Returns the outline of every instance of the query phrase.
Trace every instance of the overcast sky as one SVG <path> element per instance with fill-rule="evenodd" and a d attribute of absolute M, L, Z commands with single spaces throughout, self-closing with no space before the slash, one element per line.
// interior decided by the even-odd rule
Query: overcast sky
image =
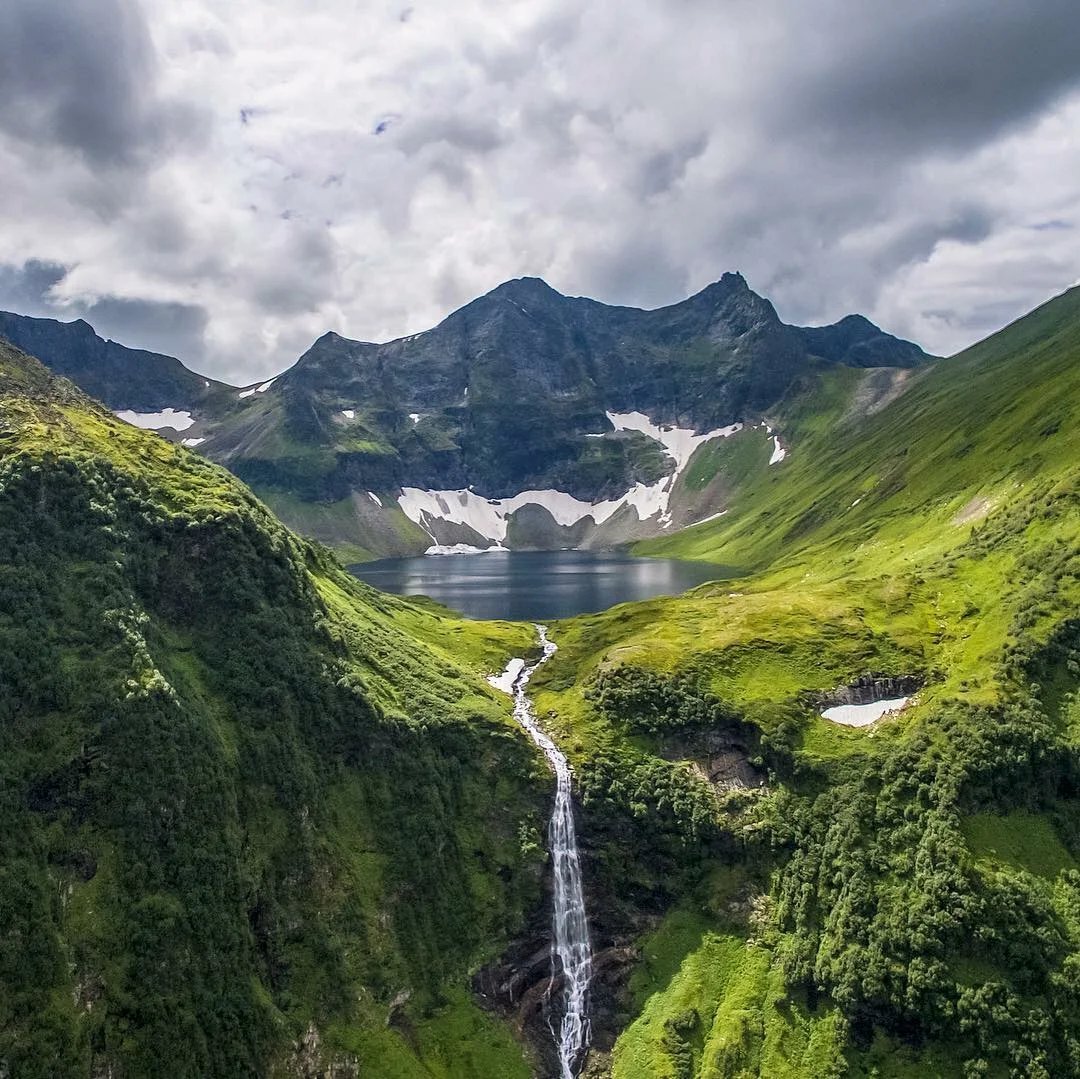
<path fill-rule="evenodd" d="M 4 0 L 0 14 L 0 308 L 66 318 L 85 315 L 104 336 L 174 354 L 211 374 L 242 384 L 278 371 L 327 329 L 379 341 L 420 330 L 507 278 L 536 274 L 563 292 L 647 308 L 675 302 L 735 268 L 791 322 L 820 323 L 855 310 L 938 353 L 957 351 L 1080 278 L 1080 5 L 1074 0 L 921 0 L 889 5 L 853 0 L 631 0 L 583 5 L 579 0 L 183 0 Z"/>

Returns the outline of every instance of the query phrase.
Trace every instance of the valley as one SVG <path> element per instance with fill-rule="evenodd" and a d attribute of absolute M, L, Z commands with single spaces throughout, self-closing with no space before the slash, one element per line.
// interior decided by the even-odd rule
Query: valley
<path fill-rule="evenodd" d="M 0 1079 L 1080 1079 L 1080 157 L 1080 3 L 1009 4 L 565 2 L 2 0 L 0 21 Z"/>
<path fill-rule="evenodd" d="M 8 558 L 2 566 L 3 838 L 0 1059 L 14 1076 L 93 1073 L 146 1074 L 166 1054 L 176 1075 L 578 1076 L 653 1077 L 1064 1075 L 1078 1070 L 1074 970 L 1080 950 L 1079 679 L 1080 294 L 1071 291 L 968 351 L 897 377 L 840 365 L 809 370 L 757 426 L 677 447 L 681 483 L 729 482 L 724 514 L 637 542 L 634 562 L 656 555 L 700 561 L 706 582 L 680 593 L 553 619 L 545 663 L 528 621 L 465 619 L 429 600 L 392 597 L 355 580 L 324 546 L 289 532 L 236 477 L 188 448 L 122 421 L 13 348 L 0 352 L 0 528 Z M 553 909 L 587 911 L 588 967 L 580 982 L 553 942 Z M 860 727 L 829 721 L 823 711 L 903 698 L 907 706 Z M 576 850 L 579 882 L 560 894 L 559 858 Z M 560 1005 L 566 984 L 581 990 L 567 1043 Z M 429 557 L 433 561 L 527 558 L 529 551 Z M 753 435 L 752 462 L 732 449 Z M 485 500 L 487 525 L 504 509 Z"/>

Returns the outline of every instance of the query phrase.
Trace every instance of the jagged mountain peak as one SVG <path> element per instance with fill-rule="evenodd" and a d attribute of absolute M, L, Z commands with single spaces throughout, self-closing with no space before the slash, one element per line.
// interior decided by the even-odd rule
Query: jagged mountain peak
<path fill-rule="evenodd" d="M 370 491 L 392 501 L 404 487 L 438 492 L 473 489 L 479 498 L 511 498 L 526 490 L 555 490 L 586 503 L 620 498 L 636 484 L 653 485 L 671 472 L 671 458 L 648 436 L 614 432 L 608 414 L 642 413 L 652 423 L 692 433 L 758 423 L 822 364 L 864 367 L 911 366 L 927 358 L 916 346 L 890 337 L 863 318 L 846 319 L 834 326 L 802 329 L 784 323 L 769 300 L 752 290 L 742 273 L 727 272 L 692 296 L 665 307 L 644 311 L 561 294 L 537 276 L 507 280 L 424 331 L 380 344 L 351 339 L 336 331 L 325 332 L 284 374 L 256 386 L 188 399 L 175 384 L 153 402 L 156 408 L 190 409 L 192 419 L 174 433 L 238 473 L 270 501 L 278 491 L 286 519 L 333 542 L 335 537 L 311 528 L 304 504 L 341 504 L 360 492 L 367 517 L 354 527 L 366 549 L 387 554 L 424 549 L 431 538 L 419 530 L 403 538 L 398 522 L 366 520 L 382 505 L 366 497 Z M 104 366 L 91 349 L 70 346 L 47 340 L 39 356 L 114 408 L 137 408 L 118 397 L 132 382 L 113 370 L 121 360 L 133 371 L 147 358 L 100 341 Z M 202 379 L 169 360 L 188 381 Z"/>
<path fill-rule="evenodd" d="M 513 297 L 524 297 L 567 298 L 541 278 L 533 276 L 525 276 L 505 281 L 489 292 L 487 296 L 504 295 L 509 295 Z"/>
<path fill-rule="evenodd" d="M 931 359 L 917 344 L 888 334 L 862 314 L 848 314 L 835 323 L 826 326 L 796 328 L 808 350 L 813 354 L 829 362 L 858 367 L 892 366 L 897 367 L 915 366 Z"/>

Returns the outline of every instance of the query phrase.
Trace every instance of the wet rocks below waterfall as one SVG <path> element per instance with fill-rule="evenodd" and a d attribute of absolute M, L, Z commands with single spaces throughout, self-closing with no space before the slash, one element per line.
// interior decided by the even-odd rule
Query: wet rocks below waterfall
<path fill-rule="evenodd" d="M 559 1063 L 552 1029 L 558 1029 L 561 1018 L 558 1009 L 562 1000 L 561 976 L 552 977 L 552 964 L 550 898 L 539 905 L 523 934 L 500 959 L 479 971 L 473 979 L 472 991 L 483 1006 L 507 1019 L 532 1052 L 535 1072 L 539 1079 L 558 1079 Z M 639 954 L 628 936 L 613 940 L 593 924 L 593 973 L 590 989 L 591 1050 L 600 1053 L 609 1052 L 619 1034 L 632 1018 L 627 1009 L 627 983 Z"/>

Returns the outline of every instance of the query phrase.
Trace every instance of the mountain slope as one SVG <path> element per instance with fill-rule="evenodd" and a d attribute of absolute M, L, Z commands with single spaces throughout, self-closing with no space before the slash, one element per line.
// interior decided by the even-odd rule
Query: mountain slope
<path fill-rule="evenodd" d="M 128 348 L 113 341 L 101 339 L 84 319 L 68 323 L 46 318 L 36 318 L 0 311 L 0 338 L 5 338 L 21 350 L 40 359 L 56 374 L 70 379 L 86 393 L 116 411 L 155 413 L 165 409 L 197 413 L 211 407 L 220 394 L 232 388 L 191 371 L 179 359 L 142 350 Z"/>
<path fill-rule="evenodd" d="M 742 491 L 722 520 L 642 545 L 640 551 L 758 567 L 806 546 L 836 542 L 850 547 L 852 538 L 870 536 L 879 547 L 895 534 L 910 543 L 912 519 L 921 521 L 917 535 L 927 544 L 950 547 L 963 526 L 976 522 L 1028 491 L 1027 486 L 1036 476 L 1044 482 L 1071 469 L 1080 457 L 1080 368 L 1076 355 L 1080 332 L 1080 289 L 1073 289 L 972 348 L 919 373 L 899 399 L 870 415 L 830 411 L 823 394 L 789 417 L 799 445 L 763 485 Z"/>
<path fill-rule="evenodd" d="M 147 1075 L 203 1076 L 353 1074 L 399 1076 L 527 1075 L 522 1051 L 505 1028 L 476 1009 L 465 990 L 470 971 L 509 938 L 540 900 L 538 851 L 549 779 L 498 697 L 479 676 L 531 642 L 527 628 L 453 621 L 359 586 L 322 551 L 288 533 L 226 472 L 186 450 L 123 423 L 28 358 L 0 343 L 0 808 L 0 1072 L 14 1076 Z"/>
<path fill-rule="evenodd" d="M 730 274 L 683 303 L 650 312 L 562 296 L 537 278 L 511 281 L 455 312 L 430 331 L 378 346 L 326 334 L 258 400 L 212 431 L 204 449 L 262 492 L 283 516 L 336 543 L 350 531 L 360 545 L 385 554 L 420 549 L 434 542 L 547 546 L 612 544 L 705 516 L 719 507 L 699 493 L 672 500 L 667 489 L 681 462 L 657 438 L 659 427 L 682 429 L 684 437 L 758 423 L 802 375 L 820 365 L 915 366 L 928 359 L 917 347 L 888 336 L 860 318 L 816 331 L 788 327 L 738 274 Z M 510 523 L 478 524 L 490 499 L 519 500 L 498 510 Z M 440 492 L 447 509 L 428 499 L 421 506 L 397 495 L 401 488 Z M 541 507 L 526 526 L 512 522 L 524 503 Z M 324 532 L 327 506 L 337 506 L 338 528 Z M 522 492 L 560 491 L 561 501 Z M 592 505 L 607 502 L 614 507 L 592 513 Z"/>
<path fill-rule="evenodd" d="M 552 626 L 560 651 L 536 678 L 537 708 L 572 755 L 582 794 L 588 877 L 603 896 L 594 931 L 642 957 L 628 977 L 626 1011 L 606 1062 L 616 1079 L 742 1075 L 923 1077 L 1072 1075 L 1080 1073 L 1076 970 L 1080 952 L 1080 489 L 1080 292 L 1073 290 L 960 356 L 912 376 L 902 397 L 853 400 L 843 372 L 826 372 L 786 413 L 794 447 L 758 487 L 738 496 L 726 517 L 642 548 L 742 564 L 752 575 Z M 821 715 L 826 705 L 859 700 L 909 696 L 906 708 L 863 729 L 841 726 Z"/>

